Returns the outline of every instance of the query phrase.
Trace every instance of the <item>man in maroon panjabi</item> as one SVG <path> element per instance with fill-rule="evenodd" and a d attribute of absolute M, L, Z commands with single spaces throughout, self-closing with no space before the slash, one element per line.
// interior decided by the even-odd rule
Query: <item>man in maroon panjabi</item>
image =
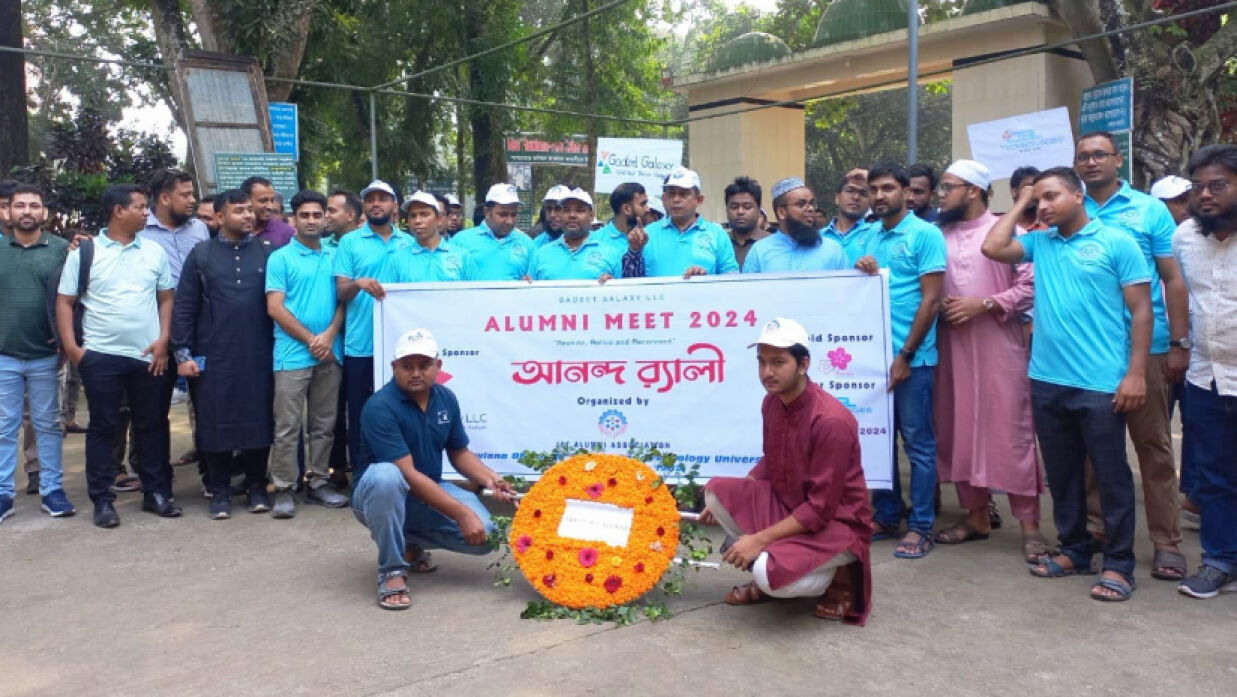
<path fill-rule="evenodd" d="M 872 523 L 867 490 L 861 462 L 857 422 L 849 410 L 806 376 L 811 363 L 807 330 L 793 320 L 778 318 L 766 324 L 756 344 L 761 381 L 768 393 L 763 402 L 763 457 L 745 478 L 716 477 L 707 484 L 701 523 L 721 525 L 735 540 L 723 554 L 724 561 L 753 573 L 754 581 L 731 589 L 725 600 L 732 605 L 755 604 L 768 598 L 820 597 L 814 615 L 863 626 L 871 609 L 870 546 Z"/>

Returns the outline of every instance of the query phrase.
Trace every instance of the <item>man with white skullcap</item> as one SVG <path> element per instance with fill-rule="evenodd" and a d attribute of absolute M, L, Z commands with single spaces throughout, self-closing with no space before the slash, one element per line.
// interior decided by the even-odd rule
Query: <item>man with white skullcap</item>
<path fill-rule="evenodd" d="M 838 242 L 822 236 L 815 222 L 816 203 L 812 192 L 800 177 L 789 177 L 776 182 L 772 188 L 773 208 L 777 220 L 778 232 L 756 241 L 746 256 L 742 269 L 744 273 L 762 273 L 797 271 L 825 271 L 849 269 L 851 265 L 845 252 Z"/>
<path fill-rule="evenodd" d="M 937 442 L 937 468 L 941 482 L 953 482 L 967 517 L 937 533 L 936 542 L 946 545 L 986 539 L 992 530 L 987 511 L 990 488 L 1008 493 L 1012 511 L 1022 527 L 1024 557 L 1034 562 L 1049 549 L 1039 530 L 1041 478 L 1035 447 L 1027 366 L 1030 352 L 1018 318 L 1032 303 L 1034 288 L 1032 265 L 1001 264 L 983 256 L 981 249 L 989 230 L 999 220 L 987 209 L 991 173 L 984 164 L 966 159 L 953 162 L 937 187 L 940 204 L 938 220 L 948 248 L 942 296 L 943 321 L 938 323 L 938 364 L 934 413 Z"/>

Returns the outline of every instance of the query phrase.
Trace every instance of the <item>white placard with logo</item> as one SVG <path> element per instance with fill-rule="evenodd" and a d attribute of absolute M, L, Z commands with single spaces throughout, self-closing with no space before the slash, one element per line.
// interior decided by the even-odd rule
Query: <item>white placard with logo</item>
<path fill-rule="evenodd" d="M 1067 107 L 1059 107 L 1053 109 L 968 125 L 967 129 L 972 158 L 986 165 L 990 170 L 994 180 L 1008 178 L 1018 167 L 1029 165 L 1042 170 L 1054 167 L 1072 165 L 1074 153 L 1074 138 Z"/>
<path fill-rule="evenodd" d="M 529 474 L 516 460 L 524 450 L 549 451 L 561 442 L 573 448 L 601 443 L 608 452 L 624 454 L 631 439 L 699 464 L 703 476 L 744 476 L 762 456 L 762 400 L 766 394 L 758 375 L 754 343 L 765 323 L 779 316 L 800 321 L 810 333 L 811 378 L 850 409 L 858 420 L 864 468 L 869 488 L 890 488 L 893 420 L 892 401 L 885 387 L 892 356 L 887 276 L 848 271 L 817 274 L 783 274 L 613 280 L 603 285 L 587 281 L 388 284 L 385 300 L 375 303 L 375 383 L 380 386 L 391 379 L 391 356 L 399 335 L 421 327 L 433 333 L 442 351 L 440 382 L 457 394 L 471 448 L 491 467 L 502 474 Z"/>
<path fill-rule="evenodd" d="M 598 149 L 594 188 L 596 193 L 611 193 L 620 183 L 635 182 L 642 184 L 650 195 L 660 195 L 662 188 L 662 180 L 682 162 L 683 144 L 682 140 L 655 139 L 608 138 L 598 138 Z"/>

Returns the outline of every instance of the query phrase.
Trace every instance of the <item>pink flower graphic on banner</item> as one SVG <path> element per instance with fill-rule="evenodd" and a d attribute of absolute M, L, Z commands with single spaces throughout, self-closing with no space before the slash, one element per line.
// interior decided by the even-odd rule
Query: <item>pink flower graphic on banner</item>
<path fill-rule="evenodd" d="M 436 383 L 441 385 L 446 383 L 452 379 L 453 375 L 445 371 L 440 370 L 437 378 L 436 379 Z"/>
<path fill-rule="evenodd" d="M 845 370 L 853 358 L 853 356 L 847 352 L 844 347 L 839 347 L 827 353 L 831 365 L 840 370 Z"/>

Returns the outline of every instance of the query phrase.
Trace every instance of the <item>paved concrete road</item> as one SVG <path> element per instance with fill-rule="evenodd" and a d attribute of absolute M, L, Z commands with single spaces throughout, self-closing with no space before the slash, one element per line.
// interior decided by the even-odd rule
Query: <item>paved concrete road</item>
<path fill-rule="evenodd" d="M 38 510 L 36 497 L 18 494 L 18 513 L 0 525 L 0 585 L 6 594 L 0 636 L 0 695 L 581 695 L 1018 695 L 1232 695 L 1237 681 L 1237 595 L 1202 602 L 1179 596 L 1172 584 L 1149 578 L 1150 547 L 1140 527 L 1138 589 L 1130 603 L 1106 604 L 1088 599 L 1089 578 L 1034 579 L 1021 561 L 1016 524 L 984 542 L 940 548 L 921 561 L 893 560 L 893 541 L 874 545 L 874 611 L 866 629 L 815 620 L 810 600 L 732 609 L 719 601 L 727 588 L 746 579 L 739 571 L 702 571 L 673 607 L 677 618 L 625 628 L 520 620 L 519 613 L 537 595 L 519 578 L 510 589 L 494 588 L 486 560 L 439 552 L 439 571 L 412 579 L 414 608 L 406 612 L 384 612 L 374 604 L 375 555 L 366 532 L 347 511 L 302 506 L 291 522 L 245 513 L 239 497 L 232 520 L 208 521 L 193 467 L 178 468 L 175 494 L 187 511 L 182 519 L 164 520 L 140 511 L 140 494 L 120 494 L 121 527 L 108 531 L 93 528 L 82 474 L 82 436 L 69 436 L 66 487 L 81 512 L 74 519 L 52 520 Z M 174 455 L 187 444 L 183 408 L 175 407 Z M 1198 561 L 1197 533 L 1187 531 L 1185 549 L 1193 567 Z M 943 521 L 956 516 L 956 503 L 948 486 Z"/>

